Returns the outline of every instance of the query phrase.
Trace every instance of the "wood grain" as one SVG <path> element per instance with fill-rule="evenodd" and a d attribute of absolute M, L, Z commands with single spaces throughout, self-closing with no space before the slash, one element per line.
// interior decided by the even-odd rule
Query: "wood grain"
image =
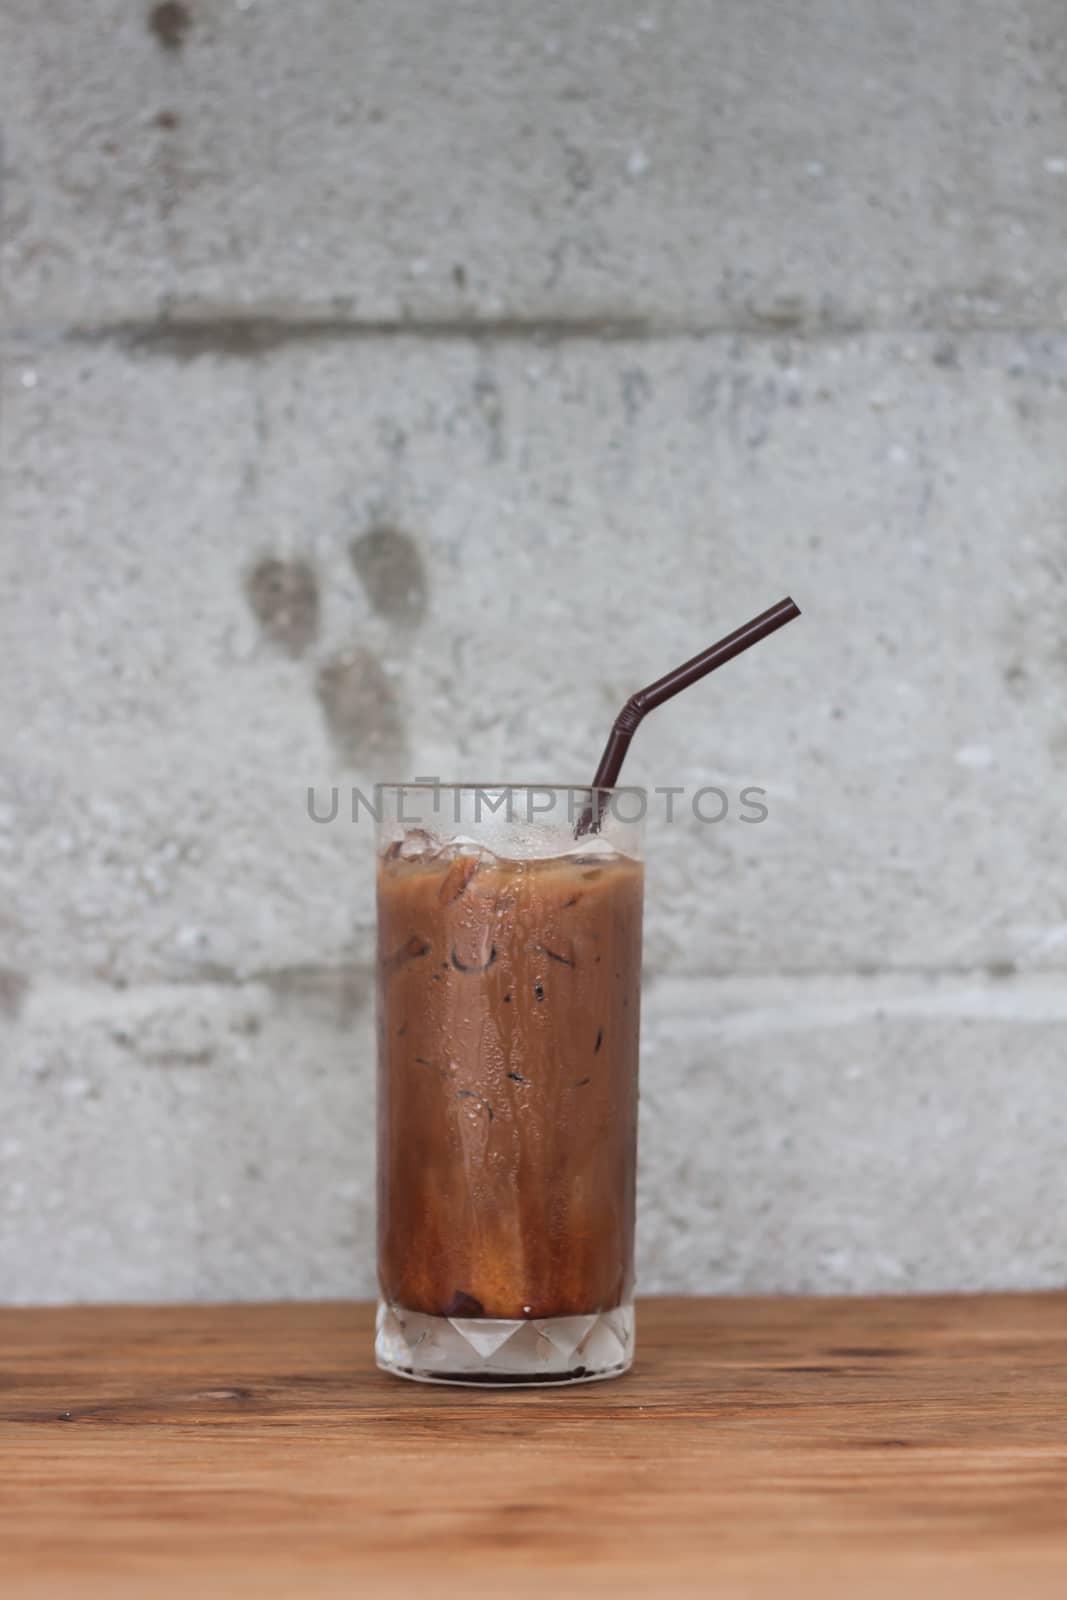
<path fill-rule="evenodd" d="M 10 1595 L 294 1596 L 354 1594 L 452 1596 L 892 1595 L 1063 1595 L 1067 1582 L 1067 1294 L 875 1300 L 659 1300 L 640 1305 L 638 1365 L 627 1379 L 585 1387 L 517 1393 L 421 1387 L 379 1375 L 371 1365 L 372 1310 L 347 1304 L 0 1311 L 0 1586 Z"/>

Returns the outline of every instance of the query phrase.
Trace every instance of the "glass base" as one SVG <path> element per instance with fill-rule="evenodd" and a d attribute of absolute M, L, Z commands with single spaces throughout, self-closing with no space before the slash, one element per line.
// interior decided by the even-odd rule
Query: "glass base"
<path fill-rule="evenodd" d="M 379 1301 L 375 1351 L 378 1368 L 411 1380 L 475 1386 L 558 1385 L 607 1379 L 624 1373 L 633 1362 L 634 1314 L 630 1304 L 596 1314 L 520 1320 L 431 1316 Z"/>

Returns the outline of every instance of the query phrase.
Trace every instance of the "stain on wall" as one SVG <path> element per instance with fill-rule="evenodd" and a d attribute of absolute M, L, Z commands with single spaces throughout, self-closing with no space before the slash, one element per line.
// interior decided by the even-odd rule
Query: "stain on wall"
<path fill-rule="evenodd" d="M 488 372 L 483 371 L 474 382 L 472 393 L 474 402 L 484 421 L 487 440 L 487 460 L 491 465 L 503 461 L 505 453 L 504 431 L 505 425 L 503 402 L 498 382 Z"/>
<path fill-rule="evenodd" d="M 322 965 L 292 966 L 278 969 L 265 978 L 268 986 L 280 1005 L 292 1004 L 322 1011 L 340 1028 L 347 1028 L 358 1014 L 369 1005 L 373 996 L 372 975 L 366 967 L 354 961 L 349 960 L 332 967 Z"/>
<path fill-rule="evenodd" d="M 369 650 L 357 647 L 334 657 L 323 665 L 318 675 L 317 692 L 329 732 L 339 756 L 345 764 L 376 775 L 389 765 L 401 770 L 405 764 L 405 737 L 403 720 L 393 684 L 377 659 Z"/>
<path fill-rule="evenodd" d="M 653 388 L 651 380 L 646 372 L 637 366 L 623 370 L 620 376 L 620 388 L 623 407 L 628 425 L 633 425 L 646 405 L 653 397 Z"/>
<path fill-rule="evenodd" d="M 162 48 L 176 53 L 183 47 L 186 34 L 193 22 L 188 8 L 178 0 L 162 0 L 148 13 L 148 27 Z"/>
<path fill-rule="evenodd" d="M 377 612 L 393 622 L 413 626 L 421 621 L 426 609 L 428 588 L 424 564 L 415 540 L 408 534 L 394 527 L 384 525 L 373 528 L 352 542 L 350 549 L 352 564 Z"/>
<path fill-rule="evenodd" d="M 266 637 L 295 658 L 301 656 L 317 634 L 319 619 L 319 590 L 314 572 L 306 561 L 266 557 L 256 564 L 245 580 L 246 598 Z"/>
<path fill-rule="evenodd" d="M 20 1013 L 31 982 L 26 975 L 12 968 L 0 967 L 0 1016 L 9 1020 L 16 1020 Z"/>

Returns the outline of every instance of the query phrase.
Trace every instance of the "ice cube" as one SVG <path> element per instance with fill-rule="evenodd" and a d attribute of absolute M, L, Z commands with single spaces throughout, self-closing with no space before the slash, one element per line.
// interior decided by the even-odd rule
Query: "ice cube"
<path fill-rule="evenodd" d="M 398 859 L 405 861 L 415 861 L 428 858 L 436 853 L 439 842 L 425 830 L 418 828 L 411 828 L 393 838 L 383 852 L 385 861 L 394 861 Z"/>
<path fill-rule="evenodd" d="M 469 836 L 457 835 L 440 849 L 439 855 L 444 860 L 452 860 L 462 857 L 474 857 L 489 861 L 494 853 L 479 841 Z"/>
<path fill-rule="evenodd" d="M 616 857 L 618 852 L 615 846 L 603 837 L 592 835 L 576 840 L 566 854 L 581 861 L 587 859 L 594 863 Z"/>

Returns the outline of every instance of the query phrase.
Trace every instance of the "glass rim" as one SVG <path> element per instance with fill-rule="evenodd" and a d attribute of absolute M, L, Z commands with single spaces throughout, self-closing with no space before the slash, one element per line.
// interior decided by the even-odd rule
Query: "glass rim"
<path fill-rule="evenodd" d="M 566 784 L 535 782 L 461 782 L 424 782 L 387 780 L 373 784 L 374 792 L 393 791 L 406 791 L 432 793 L 439 791 L 479 793 L 497 793 L 508 790 L 591 794 L 595 792 L 605 795 L 622 794 L 648 794 L 644 786 L 635 784 L 596 786 L 589 784 Z"/>

